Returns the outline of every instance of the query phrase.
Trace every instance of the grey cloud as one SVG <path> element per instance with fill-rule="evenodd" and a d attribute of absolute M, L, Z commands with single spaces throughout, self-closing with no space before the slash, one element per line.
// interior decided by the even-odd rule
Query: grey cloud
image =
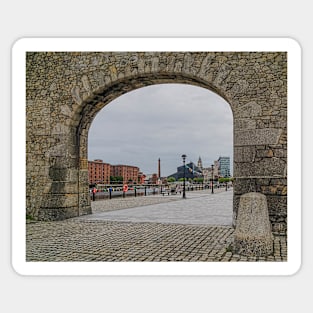
<path fill-rule="evenodd" d="M 220 155 L 227 155 L 232 157 L 233 146 L 232 142 L 233 138 L 232 112 L 228 104 L 220 97 L 205 89 L 193 86 L 168 84 L 169 85 L 157 85 L 139 89 L 124 95 L 114 100 L 99 112 L 91 126 L 89 134 L 89 159 L 100 158 L 112 164 L 121 163 L 139 166 L 142 171 L 148 173 L 157 172 L 157 159 L 161 157 L 162 167 L 162 175 L 168 175 L 175 172 L 181 161 L 181 154 L 186 153 L 188 159 L 196 163 L 200 154 L 204 164 L 210 163 Z"/>

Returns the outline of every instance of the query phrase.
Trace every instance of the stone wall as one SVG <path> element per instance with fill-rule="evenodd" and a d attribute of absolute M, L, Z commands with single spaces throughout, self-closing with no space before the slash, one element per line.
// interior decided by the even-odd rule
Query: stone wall
<path fill-rule="evenodd" d="M 233 112 L 234 122 L 234 174 L 236 178 L 234 200 L 234 224 L 236 217 L 240 194 L 255 191 L 264 193 L 267 197 L 271 222 L 274 231 L 286 231 L 287 203 L 287 53 L 282 52 L 120 52 L 30 52 L 26 54 L 27 122 L 27 213 L 40 220 L 60 219 L 91 213 L 88 191 L 87 143 L 89 127 L 97 112 L 115 98 L 129 91 L 148 85 L 162 83 L 183 83 L 195 85 L 212 90 L 224 98 L 229 104 Z"/>

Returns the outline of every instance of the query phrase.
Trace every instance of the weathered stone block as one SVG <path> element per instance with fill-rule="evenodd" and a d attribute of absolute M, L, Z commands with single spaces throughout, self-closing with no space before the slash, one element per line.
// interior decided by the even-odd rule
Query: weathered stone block
<path fill-rule="evenodd" d="M 259 161 L 251 162 L 252 163 L 244 162 L 239 163 L 234 161 L 234 172 L 236 172 L 238 177 L 261 176 L 275 177 L 276 176 L 284 176 L 285 169 L 286 163 L 283 159 L 272 157 L 274 158 L 265 158 Z"/>
<path fill-rule="evenodd" d="M 270 215 L 274 215 L 287 217 L 287 196 L 275 195 L 268 195 L 267 198 L 268 206 Z"/>
<path fill-rule="evenodd" d="M 256 121 L 250 118 L 242 118 L 238 119 L 235 119 L 234 123 L 235 128 L 239 130 L 240 129 L 245 129 L 243 130 L 250 129 L 256 129 Z"/>
<path fill-rule="evenodd" d="M 52 194 L 66 194 L 73 193 L 77 192 L 77 182 L 67 182 L 55 181 L 57 182 L 52 182 L 50 190 L 51 195 Z"/>
<path fill-rule="evenodd" d="M 262 114 L 262 110 L 261 105 L 257 104 L 257 103 L 253 101 L 246 104 L 240 106 L 236 112 L 236 118 L 249 118 L 257 116 L 259 116 Z"/>
<path fill-rule="evenodd" d="M 240 197 L 240 202 L 238 212 L 235 232 L 234 237 L 234 249 L 235 253 L 248 256 L 265 256 L 270 255 L 273 251 L 273 236 L 271 230 L 271 226 L 269 218 L 267 205 L 266 196 L 260 193 L 253 192 L 245 194 Z"/>
<path fill-rule="evenodd" d="M 235 132 L 234 139 L 234 145 L 237 146 L 263 145 L 278 144 L 278 142 L 282 133 L 282 129 L 266 128 L 264 129 L 238 130 Z"/>
<path fill-rule="evenodd" d="M 80 208 L 79 215 L 83 215 L 92 214 L 92 210 L 90 204 L 88 205 L 81 205 Z"/>
<path fill-rule="evenodd" d="M 51 221 L 62 220 L 78 216 L 78 205 L 71 207 L 70 206 L 64 207 L 41 208 L 40 209 L 38 213 L 37 219 L 43 221 Z"/>
<path fill-rule="evenodd" d="M 253 162 L 255 158 L 256 150 L 255 146 L 245 146 L 243 147 L 234 147 L 234 158 L 236 161 L 237 162 Z"/>
<path fill-rule="evenodd" d="M 50 193 L 50 194 L 43 195 L 43 199 L 42 203 L 41 208 L 59 208 L 74 207 L 78 208 L 78 195 L 77 193 L 67 194 L 54 194 Z"/>

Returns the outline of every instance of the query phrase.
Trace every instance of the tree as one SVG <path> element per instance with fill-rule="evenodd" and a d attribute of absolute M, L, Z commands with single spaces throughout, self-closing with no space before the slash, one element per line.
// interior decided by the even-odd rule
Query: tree
<path fill-rule="evenodd" d="M 169 177 L 167 180 L 167 182 L 171 183 L 176 181 L 177 180 L 173 177 Z"/>
<path fill-rule="evenodd" d="M 115 184 L 122 183 L 123 183 L 123 177 L 121 176 L 110 176 L 110 182 L 113 183 L 117 183 Z"/>
<path fill-rule="evenodd" d="M 228 182 L 234 180 L 232 178 L 228 177 L 221 177 L 218 179 L 219 183 L 223 183 Z"/>

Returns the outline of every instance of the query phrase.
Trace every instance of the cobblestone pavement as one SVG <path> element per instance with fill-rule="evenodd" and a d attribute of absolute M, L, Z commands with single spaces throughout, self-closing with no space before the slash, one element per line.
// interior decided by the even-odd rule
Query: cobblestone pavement
<path fill-rule="evenodd" d="M 133 198 L 130 202 L 125 199 L 115 199 L 99 201 L 92 204 L 95 214 L 56 222 L 35 222 L 27 223 L 26 231 L 26 261 L 82 261 L 86 262 L 103 261 L 151 261 L 155 262 L 170 261 L 203 262 L 254 261 L 287 261 L 287 241 L 285 236 L 275 236 L 274 243 L 274 254 L 265 258 L 247 257 L 233 254 L 231 249 L 234 231 L 230 225 L 212 225 L 203 219 L 201 224 L 196 217 L 190 224 L 180 221 L 167 220 L 160 223 L 158 219 L 151 219 L 154 221 L 142 221 L 138 215 L 132 222 L 111 220 L 108 216 L 104 218 L 101 214 L 115 214 L 120 212 L 123 217 L 133 210 L 138 213 L 138 205 L 142 204 L 144 210 L 154 209 L 162 212 L 167 200 L 167 207 L 176 209 L 181 207 L 181 212 L 187 203 L 200 206 L 200 203 L 212 196 L 200 192 L 187 194 L 188 199 L 179 201 L 181 196 L 160 196 Z M 121 209 L 123 207 L 137 206 L 133 209 Z M 215 198 L 220 198 L 224 195 L 216 194 Z M 224 192 L 225 199 L 231 195 Z M 185 212 L 184 215 L 187 219 L 190 214 Z M 154 204 L 149 207 L 147 203 Z"/>

